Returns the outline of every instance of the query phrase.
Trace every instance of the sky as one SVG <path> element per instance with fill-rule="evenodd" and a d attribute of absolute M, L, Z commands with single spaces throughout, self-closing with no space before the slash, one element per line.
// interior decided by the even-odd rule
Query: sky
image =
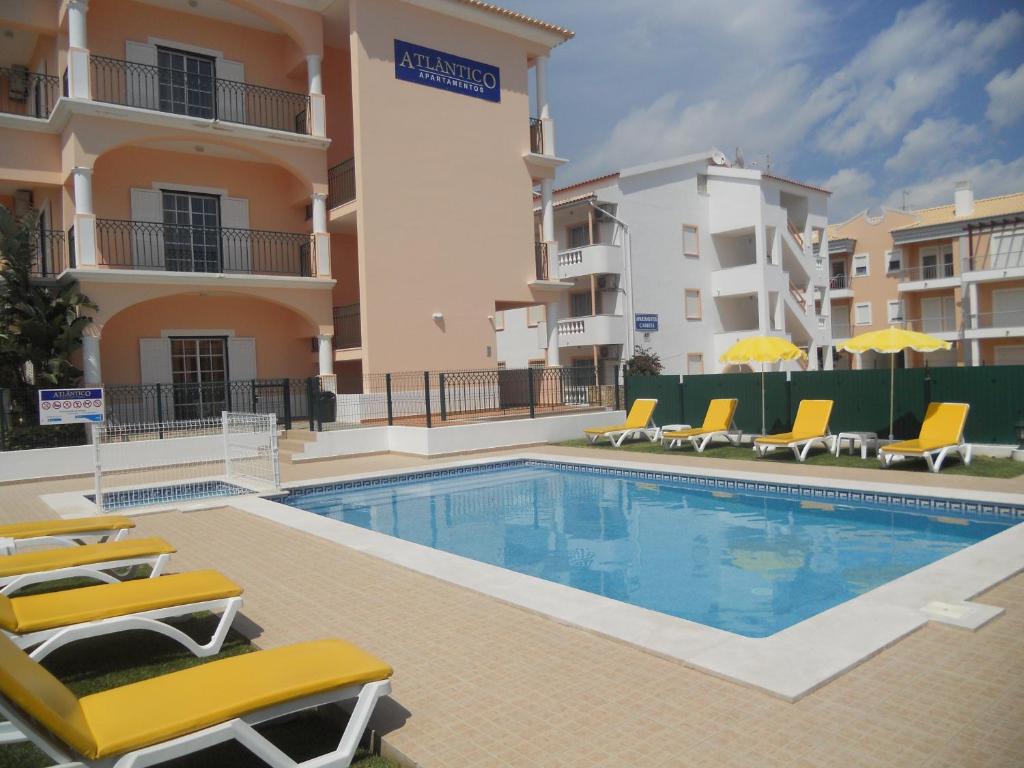
<path fill-rule="evenodd" d="M 549 91 L 558 155 L 572 160 L 559 171 L 558 185 L 636 164 L 685 155 L 715 146 L 731 158 L 740 146 L 748 167 L 770 163 L 772 171 L 831 189 L 830 221 L 842 221 L 865 209 L 881 205 L 916 208 L 951 203 L 956 181 L 970 179 L 978 198 L 1024 190 L 1024 2 L 926 0 L 922 2 L 783 0 L 505 0 L 502 5 L 573 29 L 577 37 L 554 50 L 549 65 Z"/>

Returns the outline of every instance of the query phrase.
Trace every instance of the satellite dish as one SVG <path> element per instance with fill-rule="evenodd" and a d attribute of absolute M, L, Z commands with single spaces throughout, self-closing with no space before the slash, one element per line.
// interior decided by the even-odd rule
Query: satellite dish
<path fill-rule="evenodd" d="M 728 166 L 728 161 L 725 155 L 720 151 L 714 150 L 711 158 L 713 163 L 718 166 Z"/>

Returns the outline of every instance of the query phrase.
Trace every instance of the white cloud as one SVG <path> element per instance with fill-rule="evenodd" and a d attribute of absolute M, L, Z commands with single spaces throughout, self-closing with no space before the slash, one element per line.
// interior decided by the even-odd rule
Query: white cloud
<path fill-rule="evenodd" d="M 853 168 L 843 168 L 820 184 L 833 193 L 829 201 L 829 220 L 834 221 L 844 221 L 855 214 L 872 206 L 876 199 L 873 194 L 876 186 L 874 177 L 867 172 Z"/>
<path fill-rule="evenodd" d="M 999 73 L 985 86 L 990 100 L 985 116 L 999 129 L 1011 125 L 1024 116 L 1024 63 L 1014 71 L 1006 70 Z"/>
<path fill-rule="evenodd" d="M 964 124 L 954 118 L 933 119 L 927 117 L 921 124 L 904 135 L 901 145 L 897 153 L 887 159 L 884 167 L 890 171 L 900 173 L 917 171 L 919 175 L 936 169 L 947 163 L 950 157 L 961 155 L 963 150 L 980 141 L 981 133 L 976 126 Z"/>
<path fill-rule="evenodd" d="M 904 186 L 892 192 L 886 203 L 893 207 L 899 207 L 902 202 L 902 191 L 907 190 L 909 205 L 913 208 L 919 208 L 952 203 L 955 186 L 958 181 L 968 180 L 972 182 L 976 198 L 981 198 L 1016 192 L 1024 191 L 1024 155 L 1006 162 L 996 159 L 990 159 L 977 164 L 960 166 L 928 180 Z"/>

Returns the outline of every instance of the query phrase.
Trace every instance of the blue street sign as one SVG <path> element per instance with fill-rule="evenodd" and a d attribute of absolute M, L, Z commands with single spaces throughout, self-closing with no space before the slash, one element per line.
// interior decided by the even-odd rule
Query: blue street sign
<path fill-rule="evenodd" d="M 635 313 L 635 330 L 644 332 L 659 331 L 659 315 L 654 313 Z"/>

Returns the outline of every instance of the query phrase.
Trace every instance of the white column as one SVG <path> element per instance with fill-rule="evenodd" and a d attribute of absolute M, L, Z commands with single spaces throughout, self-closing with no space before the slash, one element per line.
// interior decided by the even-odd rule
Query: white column
<path fill-rule="evenodd" d="M 322 87 L 322 58 L 320 54 L 310 54 L 306 56 L 307 66 L 308 88 L 310 103 L 310 132 L 312 136 L 321 137 L 326 137 L 326 117 L 325 100 Z"/>
<path fill-rule="evenodd" d="M 548 91 L 548 55 L 537 56 L 535 63 L 535 94 L 537 115 L 541 122 L 543 141 L 543 154 L 555 156 L 554 135 L 554 125 L 551 118 Z"/>
<path fill-rule="evenodd" d="M 322 334 L 318 336 L 318 351 L 319 373 L 320 377 L 333 375 L 334 368 L 332 336 Z"/>
<path fill-rule="evenodd" d="M 102 384 L 102 380 L 100 350 L 100 336 L 96 333 L 93 335 L 84 335 L 82 339 L 84 382 L 86 385 L 95 386 Z"/>
<path fill-rule="evenodd" d="M 546 319 L 548 335 L 547 362 L 548 366 L 560 366 L 560 352 L 558 334 L 558 322 L 560 314 L 559 302 L 557 300 L 551 302 L 546 305 Z"/>
<path fill-rule="evenodd" d="M 327 230 L 327 212 L 326 203 L 327 195 L 323 193 L 313 193 L 311 197 L 312 209 L 312 219 L 313 235 L 316 247 L 317 277 L 329 277 L 332 273 L 330 245 L 330 236 Z"/>
<path fill-rule="evenodd" d="M 544 241 L 550 243 L 555 241 L 553 216 L 554 216 L 553 205 L 553 179 L 544 179 L 541 181 L 542 203 L 542 237 Z"/>
<path fill-rule="evenodd" d="M 74 217 L 74 229 L 76 266 L 83 267 L 91 267 L 97 265 L 96 248 L 96 222 L 93 210 L 92 185 L 91 181 L 92 169 L 84 167 L 74 167 L 72 171 L 75 210 Z"/>
<path fill-rule="evenodd" d="M 767 262 L 767 257 L 765 243 L 765 231 L 763 225 L 759 223 L 755 228 L 755 251 L 756 263 L 761 267 L 762 278 L 758 287 L 757 299 L 758 305 L 757 309 L 759 332 L 768 336 L 771 329 L 770 320 L 769 296 L 766 276 Z"/>
<path fill-rule="evenodd" d="M 966 316 L 962 318 L 962 324 L 965 329 L 970 329 L 976 327 L 975 322 L 980 323 L 981 318 L 976 316 L 978 316 L 980 308 L 977 283 L 972 282 L 967 285 L 967 306 L 965 314 Z M 980 341 L 975 338 L 970 340 L 970 354 L 969 365 L 974 366 L 980 365 Z M 972 322 L 972 316 L 977 317 L 976 321 Z"/>
<path fill-rule="evenodd" d="M 67 8 L 69 41 L 68 58 L 69 95 L 76 98 L 90 99 L 89 56 L 86 19 L 88 7 L 88 0 L 69 0 Z"/>

